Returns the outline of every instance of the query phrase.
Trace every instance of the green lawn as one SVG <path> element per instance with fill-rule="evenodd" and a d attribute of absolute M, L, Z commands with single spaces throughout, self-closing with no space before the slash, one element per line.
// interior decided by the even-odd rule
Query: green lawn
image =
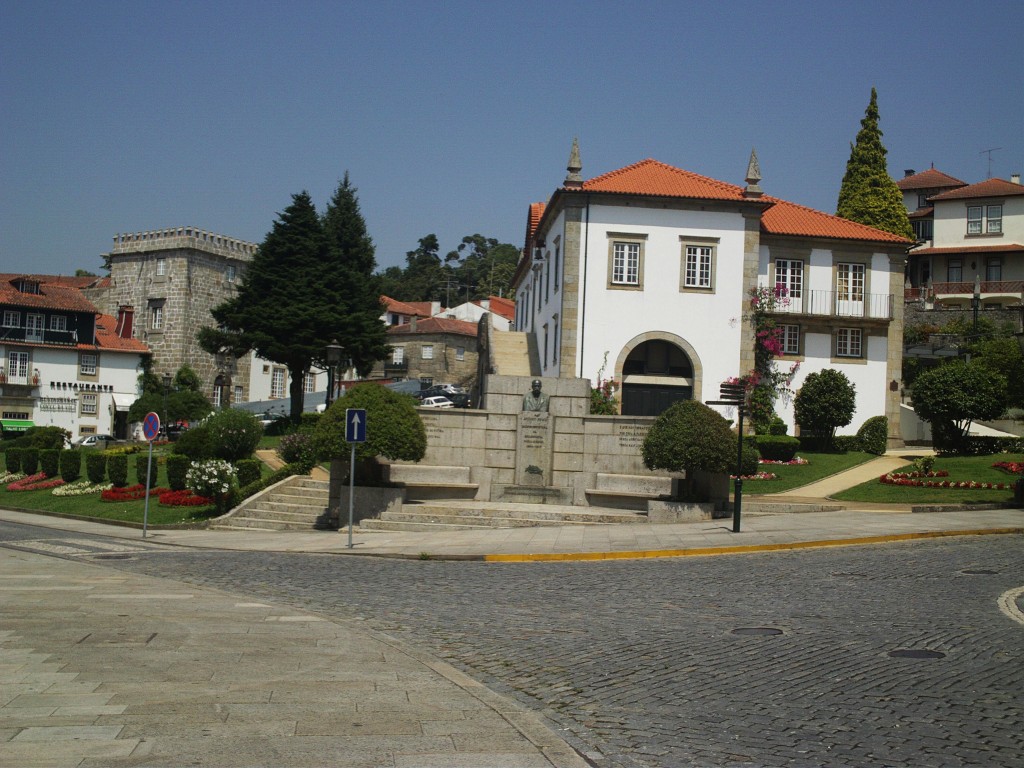
<path fill-rule="evenodd" d="M 956 489 L 909 487 L 884 484 L 876 479 L 861 484 L 835 495 L 836 499 L 846 501 L 907 504 L 941 504 L 1004 503 L 1013 499 L 1013 490 Z M 936 458 L 934 470 L 945 470 L 949 472 L 949 478 L 935 478 L 939 480 L 988 482 L 1012 484 L 1018 477 L 992 467 L 993 463 L 1004 461 L 1013 462 L 1024 461 L 1021 454 L 998 454 L 989 456 Z M 908 472 L 913 471 L 913 466 L 909 464 L 897 471 Z"/>
<path fill-rule="evenodd" d="M 743 480 L 743 495 L 753 495 L 782 493 L 819 480 L 850 468 L 876 457 L 872 454 L 863 452 L 831 453 L 814 453 L 800 451 L 799 456 L 810 462 L 805 465 L 759 465 L 762 471 L 771 472 L 777 475 L 777 480 Z"/>

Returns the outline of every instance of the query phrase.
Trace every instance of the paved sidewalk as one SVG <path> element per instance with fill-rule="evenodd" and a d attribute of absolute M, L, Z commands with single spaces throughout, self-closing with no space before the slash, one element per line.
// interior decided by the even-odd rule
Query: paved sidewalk
<path fill-rule="evenodd" d="M 264 766 L 271 768 L 338 766 L 357 768 L 585 768 L 586 763 L 536 716 L 450 667 L 395 640 L 351 623 L 333 622 L 310 614 L 165 580 L 133 575 L 89 563 L 0 548 L 0 765 L 21 768 L 115 768 L 119 766 Z"/>

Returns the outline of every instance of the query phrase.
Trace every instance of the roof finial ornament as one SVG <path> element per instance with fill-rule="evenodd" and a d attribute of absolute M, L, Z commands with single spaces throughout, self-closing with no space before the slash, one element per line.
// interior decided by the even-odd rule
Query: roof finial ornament
<path fill-rule="evenodd" d="M 758 183 L 762 179 L 758 159 L 756 153 L 756 149 L 752 149 L 746 174 L 746 179 L 747 185 L 744 190 L 744 197 L 753 198 L 758 198 L 764 193 Z"/>
<path fill-rule="evenodd" d="M 578 139 L 574 137 L 567 167 L 567 175 L 563 183 L 564 187 L 571 188 L 581 188 L 583 185 L 583 179 L 581 173 L 582 168 L 578 143 Z"/>

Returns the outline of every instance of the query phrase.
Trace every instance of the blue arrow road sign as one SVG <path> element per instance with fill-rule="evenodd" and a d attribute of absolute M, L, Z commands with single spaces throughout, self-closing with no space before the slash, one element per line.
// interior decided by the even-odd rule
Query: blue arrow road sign
<path fill-rule="evenodd" d="M 366 409 L 347 408 L 346 411 L 346 434 L 345 441 L 351 443 L 361 443 L 366 441 Z"/>

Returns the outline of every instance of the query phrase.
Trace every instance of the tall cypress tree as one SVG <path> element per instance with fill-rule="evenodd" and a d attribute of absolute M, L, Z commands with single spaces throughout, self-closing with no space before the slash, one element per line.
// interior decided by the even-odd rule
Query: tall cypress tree
<path fill-rule="evenodd" d="M 211 310 L 218 328 L 205 327 L 199 330 L 198 339 L 205 350 L 212 353 L 230 351 L 238 357 L 253 349 L 259 356 L 286 366 L 290 374 L 291 418 L 297 423 L 303 410 L 304 379 L 313 362 L 323 359 L 333 329 L 340 325 L 343 310 L 330 302 L 322 289 L 323 268 L 328 252 L 323 226 L 308 192 L 293 195 L 293 203 L 280 214 L 245 273 L 235 296 Z"/>
<path fill-rule="evenodd" d="M 341 312 L 328 340 L 337 339 L 360 376 L 368 375 L 375 362 L 384 358 L 388 352 L 386 326 L 380 319 L 383 312 L 379 281 L 374 274 L 376 267 L 375 250 L 359 208 L 356 188 L 351 185 L 347 171 L 324 213 L 323 228 L 327 245 L 327 254 L 320 289 Z"/>
<path fill-rule="evenodd" d="M 913 233 L 900 190 L 888 173 L 886 159 L 887 151 L 882 142 L 882 133 L 879 127 L 879 115 L 876 89 L 872 88 L 870 101 L 861 124 L 861 128 L 853 144 L 838 198 L 837 215 L 844 218 L 912 239 Z"/>

